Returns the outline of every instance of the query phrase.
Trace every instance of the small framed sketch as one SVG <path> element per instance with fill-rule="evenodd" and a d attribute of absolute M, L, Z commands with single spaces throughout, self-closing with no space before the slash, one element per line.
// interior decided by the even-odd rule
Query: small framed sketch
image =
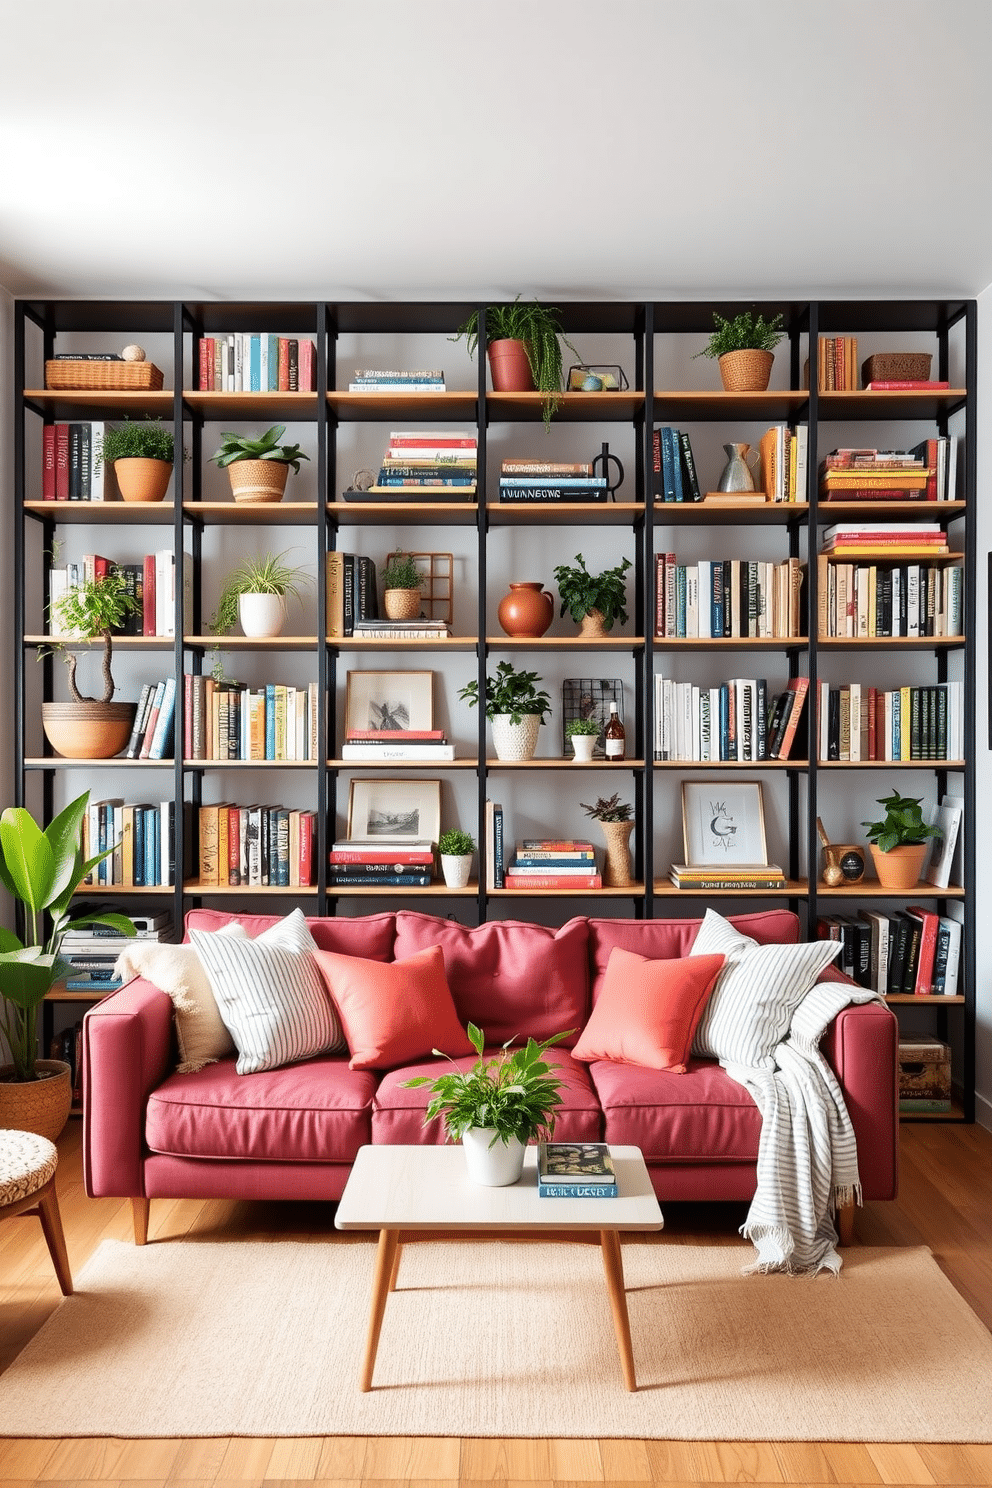
<path fill-rule="evenodd" d="M 346 737 L 356 734 L 425 731 L 433 727 L 433 671 L 378 671 L 362 670 L 347 672 L 346 712 L 345 723 Z"/>
<path fill-rule="evenodd" d="M 594 719 L 600 724 L 600 732 L 594 744 L 594 757 L 602 759 L 605 755 L 604 730 L 609 717 L 609 706 L 611 702 L 616 702 L 621 723 L 623 720 L 623 685 L 621 679 L 567 678 L 562 682 L 562 755 L 568 758 L 570 751 L 567 724 L 571 721 L 581 719 Z"/>
<path fill-rule="evenodd" d="M 932 839 L 931 851 L 924 873 L 924 879 L 931 886 L 940 889 L 949 888 L 952 868 L 964 809 L 963 798 L 945 794 L 940 805 L 929 809 L 927 817 L 928 824 L 939 827 L 942 835 Z"/>
<path fill-rule="evenodd" d="M 350 839 L 400 844 L 418 841 L 437 842 L 440 832 L 440 780 L 353 779 L 350 785 L 347 834 Z"/>
<path fill-rule="evenodd" d="M 762 788 L 760 783 L 708 782 L 682 782 L 682 803 L 685 862 L 689 866 L 763 864 L 768 862 L 764 822 Z"/>

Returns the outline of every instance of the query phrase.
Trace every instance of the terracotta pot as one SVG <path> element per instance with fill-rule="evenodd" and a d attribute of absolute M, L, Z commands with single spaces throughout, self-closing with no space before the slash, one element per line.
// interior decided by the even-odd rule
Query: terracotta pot
<path fill-rule="evenodd" d="M 245 460 L 232 462 L 227 468 L 235 501 L 249 503 L 276 503 L 282 500 L 288 478 L 289 466 L 285 462 L 270 460 Z"/>
<path fill-rule="evenodd" d="M 600 822 L 606 841 L 606 850 L 603 879 L 605 887 L 627 887 L 634 883 L 629 845 L 629 838 L 635 825 L 633 821 Z"/>
<path fill-rule="evenodd" d="M 907 892 L 917 885 L 931 847 L 929 842 L 897 847 L 887 852 L 880 851 L 875 844 L 869 844 L 878 880 L 883 887 L 898 892 Z"/>
<path fill-rule="evenodd" d="M 260 638 L 273 637 L 281 633 L 286 617 L 286 602 L 284 596 L 264 593 L 245 593 L 238 596 L 239 620 L 243 631 L 246 637 Z"/>
<path fill-rule="evenodd" d="M 421 594 L 419 589 L 385 589 L 384 594 L 384 606 L 387 618 L 396 620 L 413 619 L 419 616 L 421 608 Z"/>
<path fill-rule="evenodd" d="M 122 500 L 127 503 L 154 503 L 162 500 L 168 488 L 172 473 L 172 462 L 148 458 L 125 458 L 114 461 L 114 472 Z"/>
<path fill-rule="evenodd" d="M 118 754 L 128 743 L 133 725 L 136 708 L 135 703 L 51 702 L 42 704 L 42 721 L 45 734 L 56 753 L 67 758 L 110 758 Z"/>
<path fill-rule="evenodd" d="M 725 390 L 732 392 L 762 391 L 767 388 L 774 359 L 772 352 L 753 349 L 745 349 L 724 354 L 718 359 L 721 377 Z"/>
<path fill-rule="evenodd" d="M 495 1133 L 492 1129 L 480 1128 L 471 1128 L 463 1134 L 462 1140 L 469 1177 L 475 1183 L 486 1186 L 508 1186 L 518 1181 L 522 1172 L 525 1150 L 525 1145 L 515 1138 L 510 1138 L 505 1143 L 498 1139 L 490 1146 Z"/>
<path fill-rule="evenodd" d="M 488 348 L 488 355 L 493 389 L 498 392 L 522 392 L 535 391 L 535 386 L 523 341 L 508 339 L 492 341 Z"/>
<path fill-rule="evenodd" d="M 535 638 L 543 636 L 550 626 L 554 612 L 554 600 L 550 593 L 546 592 L 540 582 L 510 582 L 509 593 L 500 602 L 497 613 L 500 626 L 510 636 Z"/>
<path fill-rule="evenodd" d="M 510 714 L 494 716 L 491 721 L 494 747 L 497 757 L 502 760 L 511 761 L 529 760 L 535 755 L 541 724 L 541 716 L 537 714 L 522 714 L 520 724 L 512 723 Z"/>
<path fill-rule="evenodd" d="M 36 1060 L 36 1070 L 45 1077 L 37 1081 L 17 1082 L 13 1080 L 14 1068 L 11 1064 L 0 1067 L 0 1128 L 30 1132 L 54 1142 L 62 1132 L 70 1114 L 72 1096 L 71 1069 L 68 1063 L 55 1060 Z"/>
<path fill-rule="evenodd" d="M 580 636 L 587 638 L 601 638 L 607 634 L 602 613 L 594 608 L 584 616 L 581 623 Z"/>

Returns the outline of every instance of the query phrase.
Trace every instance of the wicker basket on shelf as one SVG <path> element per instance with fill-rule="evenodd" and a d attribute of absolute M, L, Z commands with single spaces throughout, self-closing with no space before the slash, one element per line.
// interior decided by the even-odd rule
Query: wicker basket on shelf
<path fill-rule="evenodd" d="M 48 390 L 133 390 L 157 391 L 162 389 L 164 379 L 162 371 L 150 362 L 99 361 L 79 360 L 48 360 L 45 365 L 45 385 Z"/>
<path fill-rule="evenodd" d="M 932 357 L 929 353 L 895 352 L 891 353 L 877 353 L 869 357 L 862 365 L 863 386 L 872 381 L 925 381 L 929 379 Z"/>

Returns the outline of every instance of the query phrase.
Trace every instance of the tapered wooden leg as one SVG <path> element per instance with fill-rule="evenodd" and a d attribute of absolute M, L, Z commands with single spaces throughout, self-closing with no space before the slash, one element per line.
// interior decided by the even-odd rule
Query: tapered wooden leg
<path fill-rule="evenodd" d="M 150 1208 L 150 1199 L 145 1197 L 132 1197 L 131 1202 L 134 1238 L 135 1244 L 141 1246 L 147 1243 Z"/>
<path fill-rule="evenodd" d="M 625 1384 L 628 1391 L 634 1392 L 637 1388 L 628 1313 L 624 1283 L 621 1246 L 618 1232 L 614 1230 L 602 1230 L 599 1235 L 607 1286 Z"/>
<path fill-rule="evenodd" d="M 855 1231 L 854 1227 L 856 1206 L 853 1202 L 836 1210 L 836 1222 L 838 1233 L 839 1243 L 845 1247 L 855 1243 Z"/>
<path fill-rule="evenodd" d="M 402 1245 L 397 1243 L 390 1276 L 389 1285 L 389 1292 L 395 1291 L 397 1283 L 400 1260 L 402 1252 Z"/>
<path fill-rule="evenodd" d="M 360 1389 L 364 1392 L 370 1392 L 380 1332 L 397 1256 L 399 1237 L 398 1230 L 381 1230 L 379 1239 L 373 1286 L 373 1292 L 365 1355 L 360 1380 Z"/>
<path fill-rule="evenodd" d="M 62 1293 L 66 1296 L 73 1295 L 73 1284 L 62 1222 L 53 1179 L 44 1188 L 38 1195 L 38 1211 L 42 1227 Z"/>

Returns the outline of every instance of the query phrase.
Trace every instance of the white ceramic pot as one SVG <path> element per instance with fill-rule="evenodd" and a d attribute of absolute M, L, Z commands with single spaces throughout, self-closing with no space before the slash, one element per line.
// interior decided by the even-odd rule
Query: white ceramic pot
<path fill-rule="evenodd" d="M 281 633 L 286 617 L 286 602 L 283 596 L 272 594 L 257 594 L 245 593 L 238 596 L 240 623 L 245 636 L 256 638 L 274 637 Z"/>
<path fill-rule="evenodd" d="M 462 1139 L 468 1173 L 472 1181 L 484 1186 L 508 1186 L 517 1182 L 521 1176 L 526 1145 L 513 1137 L 505 1143 L 498 1139 L 490 1146 L 495 1132 L 491 1129 L 473 1128 L 465 1132 Z"/>
<path fill-rule="evenodd" d="M 598 735 L 588 735 L 572 734 L 571 739 L 575 762 L 592 762 L 593 754 Z"/>
<path fill-rule="evenodd" d="M 494 748 L 498 759 L 510 761 L 529 760 L 535 756 L 542 716 L 535 714 L 522 714 L 520 724 L 511 723 L 512 715 L 494 715 L 491 721 Z"/>
<path fill-rule="evenodd" d="M 468 886 L 473 855 L 469 854 L 462 855 L 440 854 L 441 865 L 445 883 L 448 888 L 455 889 L 461 889 Z"/>

